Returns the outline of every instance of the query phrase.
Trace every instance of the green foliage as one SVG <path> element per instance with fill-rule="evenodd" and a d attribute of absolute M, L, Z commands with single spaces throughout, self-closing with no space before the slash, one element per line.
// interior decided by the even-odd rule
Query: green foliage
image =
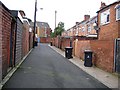
<path fill-rule="evenodd" d="M 61 35 L 64 30 L 64 23 L 63 22 L 59 22 L 57 27 L 55 29 L 54 33 L 51 34 L 51 37 L 55 37 L 59 35 L 61 36 Z"/>
<path fill-rule="evenodd" d="M 53 31 L 51 34 L 51 38 L 55 37 L 55 33 Z"/>

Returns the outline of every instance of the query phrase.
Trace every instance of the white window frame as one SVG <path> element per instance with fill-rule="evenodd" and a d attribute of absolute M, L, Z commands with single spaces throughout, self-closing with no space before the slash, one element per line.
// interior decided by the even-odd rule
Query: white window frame
<path fill-rule="evenodd" d="M 101 13 L 100 21 L 101 20 L 100 22 L 102 26 L 103 25 L 110 23 L 110 9 L 107 10 Z M 109 14 L 109 21 L 107 21 L 108 16 Z"/>
<path fill-rule="evenodd" d="M 88 32 L 91 32 L 91 25 L 88 25 Z"/>
<path fill-rule="evenodd" d="M 82 32 L 86 31 L 85 30 L 85 27 L 82 27 Z"/>
<path fill-rule="evenodd" d="M 120 9 L 120 4 L 118 4 L 118 6 L 117 4 L 115 8 L 116 10 L 116 19 L 117 21 L 120 20 L 120 15 L 118 19 L 118 9 Z M 120 12 L 120 11 L 119 10 L 119 12 Z"/>

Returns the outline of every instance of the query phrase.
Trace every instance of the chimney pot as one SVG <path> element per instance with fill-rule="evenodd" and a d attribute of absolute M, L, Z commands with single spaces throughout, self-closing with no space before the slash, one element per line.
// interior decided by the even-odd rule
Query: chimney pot
<path fill-rule="evenodd" d="M 85 21 L 89 19 L 90 19 L 90 15 L 84 15 L 84 19 Z"/>
<path fill-rule="evenodd" d="M 104 8 L 106 5 L 104 2 L 101 2 L 101 6 L 100 9 Z"/>

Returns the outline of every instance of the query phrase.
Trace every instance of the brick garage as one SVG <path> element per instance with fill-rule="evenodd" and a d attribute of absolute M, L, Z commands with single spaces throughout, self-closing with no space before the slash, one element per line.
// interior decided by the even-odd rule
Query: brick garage
<path fill-rule="evenodd" d="M 23 25 L 23 29 L 22 33 L 23 31 L 22 36 L 22 59 L 29 51 L 29 24 L 26 22 L 24 22 Z"/>
<path fill-rule="evenodd" d="M 4 79 L 5 74 L 6 75 L 10 65 L 10 41 L 11 27 L 12 18 L 10 13 L 8 9 L 3 5 L 5 4 L 2 4 L 1 0 L 0 3 L 0 79 L 1 81 L 3 77 Z"/>
<path fill-rule="evenodd" d="M 15 51 L 14 49 L 15 53 L 14 58 L 15 59 L 15 63 L 14 64 L 16 65 L 21 61 L 23 57 L 22 52 L 22 44 L 23 40 L 22 42 L 23 37 L 22 39 L 23 35 L 23 23 L 20 18 L 19 11 L 15 10 L 12 10 L 11 12 L 14 17 L 15 17 L 16 21 L 15 35 Z M 22 18 L 22 17 L 21 16 L 21 18 Z"/>

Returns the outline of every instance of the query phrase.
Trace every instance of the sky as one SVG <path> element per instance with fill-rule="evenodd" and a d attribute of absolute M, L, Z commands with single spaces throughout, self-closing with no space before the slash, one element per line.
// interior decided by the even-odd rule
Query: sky
<path fill-rule="evenodd" d="M 65 30 L 69 29 L 70 28 L 75 25 L 76 22 L 79 22 L 83 20 L 85 14 L 89 14 L 91 18 L 92 17 L 97 15 L 96 11 L 97 12 L 99 10 L 101 3 L 101 1 L 106 3 L 106 5 L 108 5 L 118 0 L 37 0 L 37 15 L 36 20 L 42 22 L 48 22 L 48 23 L 53 31 L 55 27 L 55 11 L 57 11 L 56 16 L 56 24 L 60 23 L 58 22 L 63 22 L 65 26 Z M 26 16 L 27 17 L 31 19 L 33 22 L 34 20 L 34 14 L 35 0 L 1 0 L 1 1 L 8 9 L 13 10 L 23 10 L 25 12 Z M 39 8 L 43 8 L 42 10 Z"/>

